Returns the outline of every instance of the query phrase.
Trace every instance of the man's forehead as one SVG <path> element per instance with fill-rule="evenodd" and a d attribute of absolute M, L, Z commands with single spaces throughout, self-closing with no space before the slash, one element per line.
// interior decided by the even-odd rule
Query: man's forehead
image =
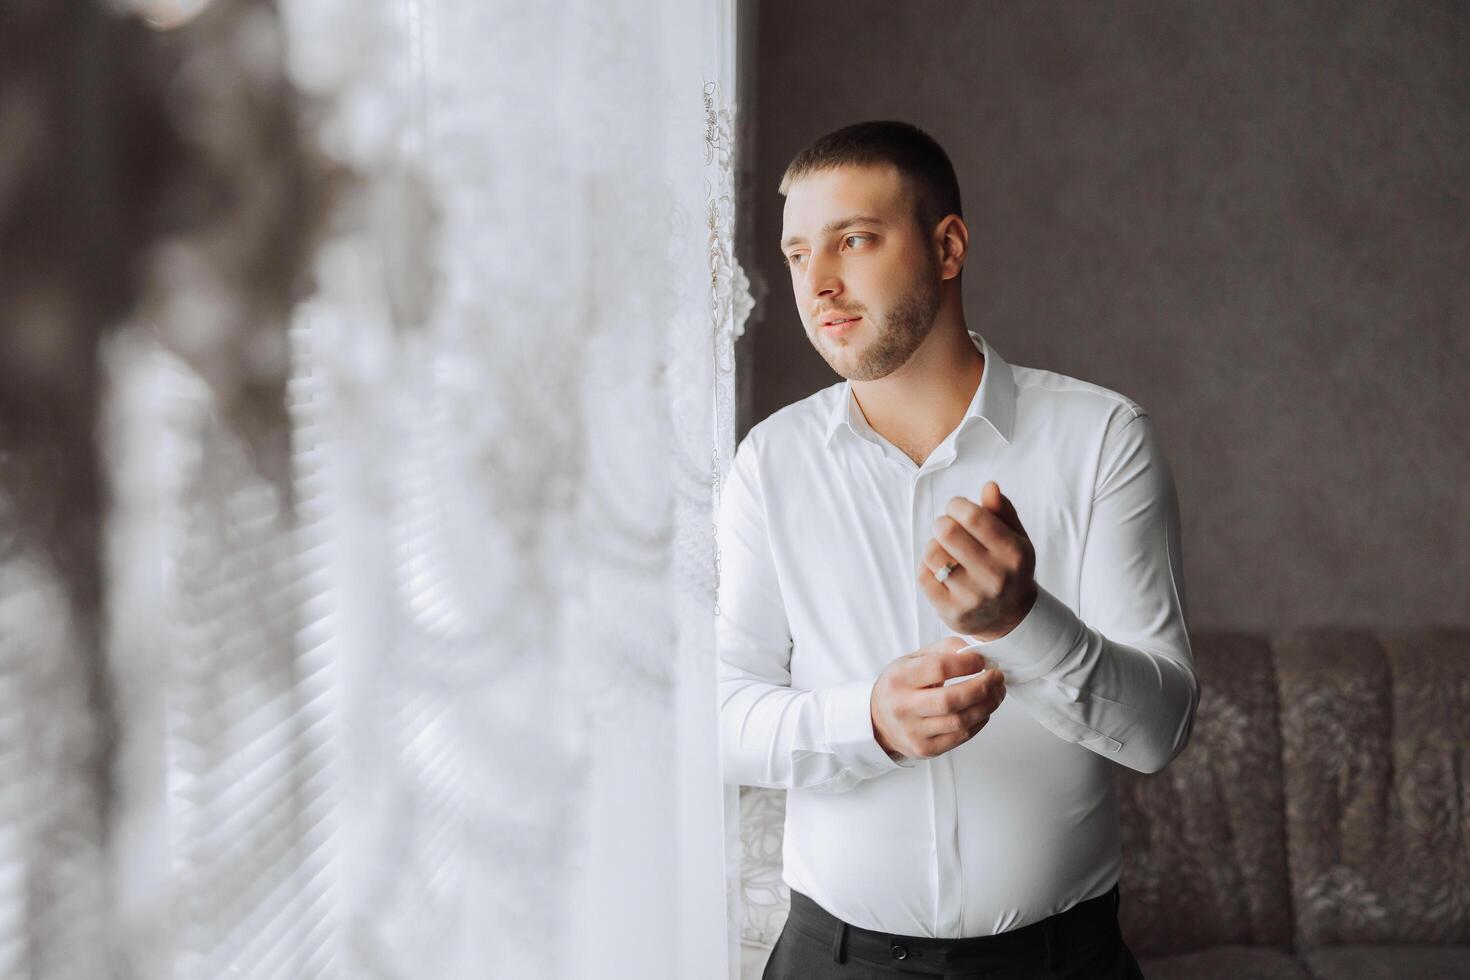
<path fill-rule="evenodd" d="M 899 211 L 904 189 L 894 167 L 846 166 L 808 174 L 791 183 L 783 208 L 783 238 L 793 235 L 804 237 L 819 232 L 822 225 L 832 219 L 855 215 L 869 215 L 891 219 Z"/>

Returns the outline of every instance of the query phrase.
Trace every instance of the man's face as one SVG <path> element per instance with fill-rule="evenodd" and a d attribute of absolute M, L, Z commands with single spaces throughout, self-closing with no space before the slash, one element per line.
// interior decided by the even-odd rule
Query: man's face
<path fill-rule="evenodd" d="M 905 364 L 933 327 L 941 301 L 939 268 L 927 232 L 915 221 L 913 203 L 896 168 L 843 166 L 807 175 L 789 185 L 783 215 L 782 248 L 792 280 L 794 297 L 809 340 L 831 367 L 845 379 L 869 381 L 884 377 Z M 855 323 L 833 330 L 821 322 L 833 316 L 858 317 Z"/>

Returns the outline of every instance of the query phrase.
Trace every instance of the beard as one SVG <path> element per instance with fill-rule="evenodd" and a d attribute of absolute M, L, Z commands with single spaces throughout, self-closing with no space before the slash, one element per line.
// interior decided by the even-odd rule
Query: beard
<path fill-rule="evenodd" d="M 906 363 L 933 329 L 941 301 L 940 286 L 937 277 L 937 264 L 931 262 L 923 274 L 916 278 L 913 285 L 881 319 L 874 320 L 867 314 L 861 314 L 876 326 L 877 336 L 859 351 L 856 364 L 850 366 L 842 354 L 853 346 L 850 342 L 844 347 L 830 346 L 820 342 L 816 335 L 808 335 L 817 351 L 838 374 L 850 380 L 869 381 L 885 377 Z"/>

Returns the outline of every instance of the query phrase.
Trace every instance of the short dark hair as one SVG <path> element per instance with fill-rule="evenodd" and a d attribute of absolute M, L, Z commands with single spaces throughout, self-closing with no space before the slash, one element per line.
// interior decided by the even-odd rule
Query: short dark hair
<path fill-rule="evenodd" d="M 786 196 L 793 181 L 809 174 L 846 165 L 894 165 L 910 188 L 914 199 L 916 221 L 928 232 L 944 217 L 952 213 L 963 217 L 958 181 L 950 159 L 938 142 L 918 127 L 901 121 L 877 120 L 851 124 L 821 136 L 796 155 L 783 174 L 778 190 L 782 196 Z"/>

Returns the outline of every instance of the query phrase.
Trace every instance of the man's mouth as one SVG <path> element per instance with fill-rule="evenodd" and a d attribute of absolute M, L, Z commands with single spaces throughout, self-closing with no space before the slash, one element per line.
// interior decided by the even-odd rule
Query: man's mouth
<path fill-rule="evenodd" d="M 834 333 L 841 332 L 856 323 L 862 317 L 854 317 L 850 318 L 845 318 L 828 322 L 824 322 L 820 327 L 825 331 Z"/>

